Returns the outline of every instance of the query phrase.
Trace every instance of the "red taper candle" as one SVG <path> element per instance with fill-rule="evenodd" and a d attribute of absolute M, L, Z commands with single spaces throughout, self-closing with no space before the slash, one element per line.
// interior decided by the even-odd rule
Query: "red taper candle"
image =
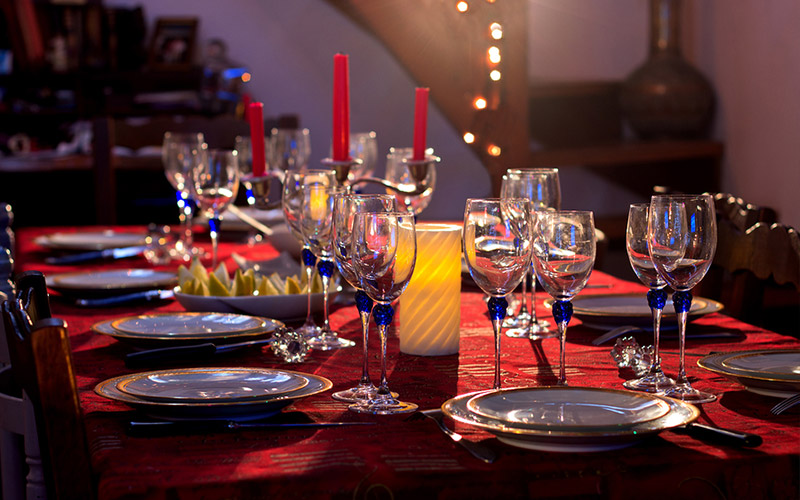
<path fill-rule="evenodd" d="M 259 177 L 264 176 L 266 163 L 265 152 L 263 112 L 263 103 L 259 102 L 251 102 L 249 106 L 249 110 L 247 114 L 249 119 L 251 140 L 251 153 L 253 169 L 253 177 Z"/>
<path fill-rule="evenodd" d="M 415 97 L 415 116 L 414 125 L 413 148 L 413 161 L 419 161 L 424 160 L 425 156 L 426 142 L 427 116 L 429 88 L 416 88 Z"/>
<path fill-rule="evenodd" d="M 333 158 L 334 161 L 346 161 L 349 157 L 349 135 L 350 131 L 349 100 L 348 56 L 344 54 L 335 54 L 334 59 L 333 114 L 333 136 L 332 140 Z"/>

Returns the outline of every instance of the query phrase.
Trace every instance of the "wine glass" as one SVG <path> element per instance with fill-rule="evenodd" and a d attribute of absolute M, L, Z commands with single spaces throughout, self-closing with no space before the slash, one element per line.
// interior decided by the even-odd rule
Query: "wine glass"
<path fill-rule="evenodd" d="M 557 168 L 528 168 L 524 169 L 509 169 L 502 178 L 501 193 L 501 198 L 524 198 L 530 200 L 532 210 L 536 211 L 552 209 L 559 210 L 561 201 L 559 173 Z M 534 340 L 553 337 L 555 334 L 549 330 L 549 322 L 537 319 L 536 306 L 536 287 L 535 274 L 531 266 L 530 274 L 526 273 L 521 286 L 521 308 L 517 315 L 505 319 L 504 326 L 509 327 L 506 331 L 506 335 L 513 338 L 528 338 Z M 531 279 L 531 310 L 528 314 L 526 300 L 526 289 L 529 275 Z"/>
<path fill-rule="evenodd" d="M 210 236 L 212 241 L 212 268 L 216 268 L 218 259 L 218 235 L 221 216 L 237 196 L 239 183 L 239 169 L 236 151 L 231 150 L 213 149 L 202 147 L 195 163 L 192 174 L 196 196 L 199 207 L 209 219 Z"/>
<path fill-rule="evenodd" d="M 304 169 L 308 164 L 311 153 L 310 133 L 308 129 L 284 128 L 274 128 L 270 138 L 271 148 L 270 146 L 271 154 L 268 158 L 268 162 L 274 165 L 274 169 L 284 172 Z"/>
<path fill-rule="evenodd" d="M 339 337 L 337 333 L 331 329 L 328 314 L 328 302 L 330 285 L 335 269 L 332 245 L 333 221 L 333 201 L 336 194 L 344 191 L 344 187 L 331 183 L 326 176 L 321 179 L 306 175 L 303 179 L 302 184 L 303 199 L 300 214 L 300 226 L 304 243 L 317 259 L 317 270 L 322 280 L 323 304 L 323 324 L 319 327 L 319 333 L 308 338 L 308 345 L 314 349 L 327 350 L 349 347 L 355 345 L 353 341 Z"/>
<path fill-rule="evenodd" d="M 272 168 L 271 142 L 267 136 L 264 140 L 265 154 L 265 174 L 257 178 L 253 174 L 252 144 L 250 136 L 236 136 L 234 147 L 238 157 L 240 172 L 240 182 L 244 186 L 246 202 L 251 209 L 257 206 L 257 202 L 262 209 L 262 204 L 267 202 L 269 195 L 271 179 L 274 175 Z M 247 246 L 252 246 L 263 239 L 261 234 L 253 228 L 249 228 Z"/>
<path fill-rule="evenodd" d="M 202 249 L 193 246 L 192 224 L 195 205 L 193 198 L 193 183 L 191 179 L 191 171 L 196 161 L 196 157 L 201 148 L 205 143 L 203 134 L 199 132 L 186 133 L 167 131 L 164 135 L 162 145 L 162 161 L 166 178 L 176 191 L 176 197 L 179 210 L 179 219 L 182 229 L 179 240 L 171 251 L 173 259 L 189 262 L 196 255 L 202 255 Z"/>
<path fill-rule="evenodd" d="M 414 216 L 404 211 L 396 212 L 360 212 L 355 214 L 352 243 L 353 265 L 361 287 L 368 296 L 377 303 L 372 312 L 378 328 L 381 346 L 381 378 L 376 395 L 365 402 L 360 401 L 349 406 L 350 410 L 362 413 L 379 414 L 384 415 L 410 412 L 418 409 L 416 404 L 400 401 L 390 390 L 388 386 L 386 364 L 387 330 L 392 321 L 394 313 L 391 302 L 397 299 L 405 289 L 413 273 L 416 260 L 416 241 Z"/>
<path fill-rule="evenodd" d="M 413 148 L 406 147 L 402 148 L 392 147 L 387 155 L 387 161 L 385 171 L 385 179 L 395 184 L 411 188 L 417 185 L 406 162 L 413 157 Z M 398 206 L 402 207 L 416 215 L 420 214 L 430 203 L 436 185 L 436 168 L 429 167 L 424 182 L 427 187 L 420 195 L 410 195 L 387 189 L 387 193 L 392 194 L 396 197 Z M 433 155 L 433 148 L 428 148 L 425 152 L 426 156 Z"/>
<path fill-rule="evenodd" d="M 667 389 L 664 395 L 692 403 L 704 403 L 716 400 L 716 396 L 693 388 L 687 378 L 685 368 L 685 345 L 686 323 L 692 300 L 691 289 L 703 279 L 711 264 L 715 253 L 717 241 L 717 232 L 715 210 L 712 195 L 656 195 L 651 198 L 648 221 L 648 240 L 651 258 L 657 272 L 675 291 L 672 297 L 679 328 L 679 372 L 675 385 Z"/>
<path fill-rule="evenodd" d="M 338 400 L 352 403 L 361 400 L 366 400 L 375 396 L 377 389 L 371 381 L 368 372 L 368 332 L 370 315 L 373 305 L 372 299 L 361 289 L 358 277 L 353 266 L 352 240 L 353 226 L 356 213 L 363 212 L 392 212 L 397 211 L 394 196 L 377 194 L 373 195 L 340 193 L 334 196 L 333 225 L 333 243 L 334 259 L 340 274 L 356 291 L 355 296 L 355 301 L 362 325 L 363 353 L 363 363 L 361 379 L 355 387 L 334 393 L 332 397 Z"/>
<path fill-rule="evenodd" d="M 285 220 L 292 234 L 303 246 L 301 254 L 301 272 L 306 276 L 307 310 L 306 322 L 296 330 L 307 338 L 315 337 L 320 333 L 320 329 L 314 320 L 311 305 L 311 285 L 316 263 L 316 258 L 309 246 L 305 244 L 301 226 L 301 221 L 303 202 L 303 181 L 306 176 L 332 186 L 336 183 L 335 172 L 331 170 L 312 169 L 303 171 L 287 171 L 283 180 L 282 197 L 281 204 Z"/>
<path fill-rule="evenodd" d="M 495 347 L 495 360 L 494 389 L 499 389 L 501 385 L 500 374 L 500 336 L 503 320 L 509 307 L 505 297 L 517 287 L 530 266 L 531 252 L 531 230 L 530 207 L 528 201 L 520 198 L 496 198 L 494 199 L 468 199 L 466 203 L 463 227 L 463 242 L 465 259 L 472 277 L 481 289 L 490 296 L 488 303 L 489 313 L 493 328 Z"/>
<path fill-rule="evenodd" d="M 660 327 L 662 312 L 667 299 L 666 282 L 657 272 L 650 256 L 647 228 L 649 204 L 644 203 L 630 204 L 627 222 L 626 237 L 626 249 L 630 263 L 635 273 L 641 282 L 648 287 L 647 300 L 651 310 L 653 321 L 654 347 L 653 357 L 648 373 L 642 377 L 626 381 L 623 385 L 629 389 L 650 392 L 661 392 L 674 385 L 675 381 L 665 375 L 661 368 L 660 347 Z"/>
<path fill-rule="evenodd" d="M 368 132 L 356 132 L 350 134 L 350 154 L 351 158 L 361 160 L 361 162 L 354 165 L 350 170 L 348 177 L 348 182 L 373 175 L 378 159 L 378 153 L 377 134 L 373 131 Z"/>
<path fill-rule="evenodd" d="M 558 385 L 566 386 L 565 344 L 567 327 L 572 315 L 572 306 L 571 299 L 583 289 L 588 280 L 593 268 L 596 252 L 595 230 L 593 213 L 589 211 L 535 211 L 536 225 L 533 248 L 533 258 L 536 275 L 543 287 L 554 300 L 552 306 L 553 316 L 558 328 L 560 343 L 560 363 Z"/>

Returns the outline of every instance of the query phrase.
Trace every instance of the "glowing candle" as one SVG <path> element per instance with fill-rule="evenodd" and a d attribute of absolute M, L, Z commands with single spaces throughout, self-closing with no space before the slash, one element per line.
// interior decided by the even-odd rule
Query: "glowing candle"
<path fill-rule="evenodd" d="M 307 186 L 307 192 L 309 200 L 309 205 L 310 219 L 314 221 L 320 221 L 325 218 L 327 205 L 329 200 L 327 189 L 324 185 L 316 185 Z"/>
<path fill-rule="evenodd" d="M 398 316 L 398 331 L 401 352 L 409 354 L 430 356 L 455 354 L 459 351 L 461 272 L 461 226 L 456 224 L 417 223 L 416 227 L 417 245 L 417 257 L 413 276 L 399 301 Z"/>
<path fill-rule="evenodd" d="M 427 113 L 429 88 L 417 88 L 415 94 L 415 112 L 413 146 L 413 160 L 418 161 L 425 159 L 427 118 Z"/>
<path fill-rule="evenodd" d="M 249 118 L 251 141 L 251 151 L 253 170 L 253 177 L 260 177 L 264 176 L 266 167 L 264 127 L 263 118 L 263 103 L 259 102 L 251 102 L 249 106 L 248 118 Z"/>
<path fill-rule="evenodd" d="M 343 54 L 334 54 L 334 63 L 333 112 L 333 161 L 346 161 L 349 157 L 349 136 L 350 132 L 349 97 L 348 56 Z"/>

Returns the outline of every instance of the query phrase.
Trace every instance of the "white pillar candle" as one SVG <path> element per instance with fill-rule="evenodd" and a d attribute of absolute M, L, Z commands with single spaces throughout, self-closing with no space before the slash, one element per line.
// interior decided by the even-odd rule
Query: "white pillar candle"
<path fill-rule="evenodd" d="M 398 330 L 401 352 L 408 354 L 430 356 L 456 354 L 459 348 L 460 304 L 461 280 L 461 226 L 456 224 L 418 223 L 416 227 L 417 243 L 417 257 L 414 273 L 407 288 L 401 296 L 398 311 Z"/>

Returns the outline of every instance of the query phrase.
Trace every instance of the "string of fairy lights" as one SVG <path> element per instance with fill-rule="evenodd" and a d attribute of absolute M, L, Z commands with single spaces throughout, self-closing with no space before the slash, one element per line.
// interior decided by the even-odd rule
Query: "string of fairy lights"
<path fill-rule="evenodd" d="M 489 109 L 498 109 L 500 92 L 499 85 L 502 77 L 501 66 L 501 46 L 503 38 L 503 27 L 499 22 L 493 21 L 489 23 L 486 35 L 485 67 L 487 72 L 487 84 L 484 94 L 478 93 L 472 98 L 472 107 L 478 111 Z M 456 1 L 455 8 L 461 14 L 468 14 L 470 10 L 470 2 L 464 0 Z M 500 146 L 490 142 L 486 147 L 486 151 L 490 156 L 499 157 L 502 152 Z M 462 137 L 466 144 L 475 144 L 477 137 L 473 131 L 465 131 Z M 490 4 L 496 3 L 497 0 L 482 0 Z"/>

